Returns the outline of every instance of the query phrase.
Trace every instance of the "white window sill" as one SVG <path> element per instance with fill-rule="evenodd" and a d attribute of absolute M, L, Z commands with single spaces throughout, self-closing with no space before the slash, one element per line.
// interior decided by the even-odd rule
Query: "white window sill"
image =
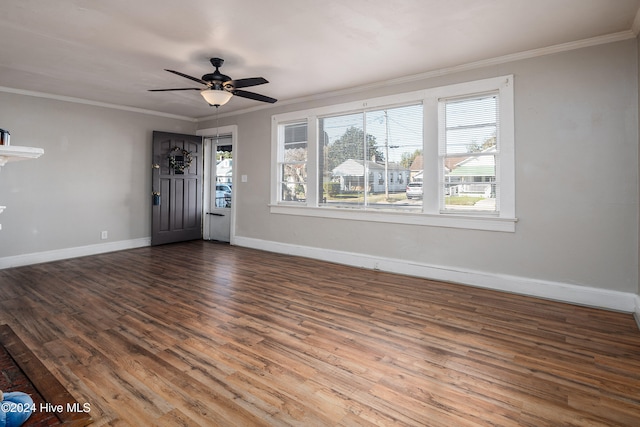
<path fill-rule="evenodd" d="M 337 219 L 416 225 L 493 231 L 504 232 L 515 232 L 515 224 L 518 218 L 504 218 L 493 216 L 466 214 L 434 214 L 385 211 L 378 209 L 367 210 L 335 207 L 311 207 L 289 204 L 270 204 L 270 212 L 274 214 L 282 214 Z"/>

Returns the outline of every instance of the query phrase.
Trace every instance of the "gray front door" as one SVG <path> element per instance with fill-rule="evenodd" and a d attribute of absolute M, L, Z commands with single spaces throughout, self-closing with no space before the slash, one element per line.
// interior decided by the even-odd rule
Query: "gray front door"
<path fill-rule="evenodd" d="M 178 134 L 154 131 L 153 136 L 152 171 L 152 225 L 151 244 L 156 245 L 198 239 L 202 238 L 202 140 L 200 136 Z"/>

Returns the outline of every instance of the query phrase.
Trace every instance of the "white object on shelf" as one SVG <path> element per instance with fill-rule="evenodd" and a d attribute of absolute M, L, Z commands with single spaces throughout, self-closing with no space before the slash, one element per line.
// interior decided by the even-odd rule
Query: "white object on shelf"
<path fill-rule="evenodd" d="M 7 207 L 5 206 L 0 206 L 0 213 L 4 212 L 2 211 Z"/>
<path fill-rule="evenodd" d="M 44 152 L 43 148 L 30 147 L 7 145 L 9 146 L 0 146 L 0 167 L 11 161 L 34 159 L 40 157 Z"/>

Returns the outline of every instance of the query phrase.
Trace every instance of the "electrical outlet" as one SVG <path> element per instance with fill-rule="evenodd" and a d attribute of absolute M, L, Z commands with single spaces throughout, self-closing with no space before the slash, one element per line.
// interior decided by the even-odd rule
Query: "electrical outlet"
<path fill-rule="evenodd" d="M 101 239 L 104 240 L 108 239 L 108 231 L 102 231 L 101 234 Z"/>

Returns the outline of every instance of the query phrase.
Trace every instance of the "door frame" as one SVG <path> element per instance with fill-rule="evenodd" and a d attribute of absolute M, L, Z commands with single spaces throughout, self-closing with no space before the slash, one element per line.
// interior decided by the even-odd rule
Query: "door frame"
<path fill-rule="evenodd" d="M 203 239 L 208 237 L 210 221 L 209 215 L 205 215 L 211 203 L 212 180 L 211 173 L 211 141 L 207 141 L 207 138 L 216 138 L 217 135 L 231 135 L 231 142 L 233 153 L 233 166 L 232 175 L 233 191 L 231 207 L 230 230 L 230 244 L 235 244 L 236 207 L 238 206 L 239 183 L 237 179 L 238 155 L 237 132 L 237 125 L 224 126 L 197 130 L 196 135 L 203 138 L 204 167 L 203 172 L 203 202 L 202 207 L 203 229 Z"/>

